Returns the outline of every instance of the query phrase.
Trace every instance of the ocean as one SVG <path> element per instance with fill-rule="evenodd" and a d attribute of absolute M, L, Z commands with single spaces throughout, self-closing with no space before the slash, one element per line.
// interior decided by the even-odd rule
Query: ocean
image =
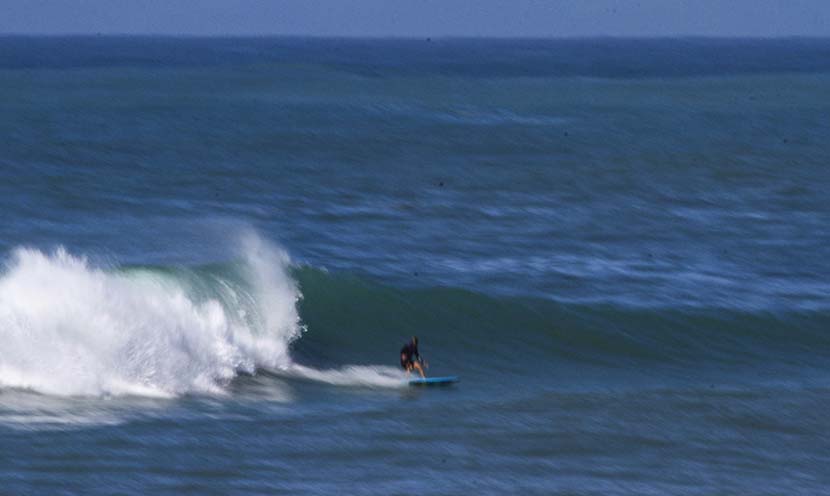
<path fill-rule="evenodd" d="M 577 39 L 563 40 L 64 37 L 5 36 L 0 45 L 0 494 L 318 494 L 819 495 L 830 491 L 830 39 Z M 415 334 L 432 376 L 457 375 L 461 382 L 445 388 L 409 388 L 397 351 Z"/>

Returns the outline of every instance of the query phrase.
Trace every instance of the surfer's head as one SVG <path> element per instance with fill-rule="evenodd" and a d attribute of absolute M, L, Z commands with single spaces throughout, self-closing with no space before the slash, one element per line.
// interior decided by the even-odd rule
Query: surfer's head
<path fill-rule="evenodd" d="M 418 344 L 418 337 L 416 336 L 412 336 L 411 343 L 417 346 Z"/>

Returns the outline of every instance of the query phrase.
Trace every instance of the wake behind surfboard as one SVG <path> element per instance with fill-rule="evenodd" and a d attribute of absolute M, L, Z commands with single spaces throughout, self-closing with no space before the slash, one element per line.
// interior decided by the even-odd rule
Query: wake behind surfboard
<path fill-rule="evenodd" d="M 454 384 L 460 381 L 457 376 L 446 376 L 444 377 L 414 378 L 409 380 L 409 386 L 446 386 Z"/>

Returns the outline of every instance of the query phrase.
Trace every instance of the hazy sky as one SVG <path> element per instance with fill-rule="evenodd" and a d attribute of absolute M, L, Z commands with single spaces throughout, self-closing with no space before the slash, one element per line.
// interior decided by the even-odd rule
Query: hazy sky
<path fill-rule="evenodd" d="M 374 36 L 523 36 L 546 37 L 608 35 L 627 36 L 694 35 L 723 36 L 830 36 L 830 0 L 452 0 L 0 0 L 0 33 L 97 33 L 231 35 L 258 34 Z"/>

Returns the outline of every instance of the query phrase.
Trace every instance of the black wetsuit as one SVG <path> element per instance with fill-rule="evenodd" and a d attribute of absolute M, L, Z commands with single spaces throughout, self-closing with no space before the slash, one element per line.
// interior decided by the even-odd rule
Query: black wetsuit
<path fill-rule="evenodd" d="M 420 357 L 417 345 L 413 343 L 407 343 L 401 348 L 400 355 L 401 364 L 402 368 L 407 369 L 409 365 L 414 364 L 417 358 L 420 362 Z"/>

